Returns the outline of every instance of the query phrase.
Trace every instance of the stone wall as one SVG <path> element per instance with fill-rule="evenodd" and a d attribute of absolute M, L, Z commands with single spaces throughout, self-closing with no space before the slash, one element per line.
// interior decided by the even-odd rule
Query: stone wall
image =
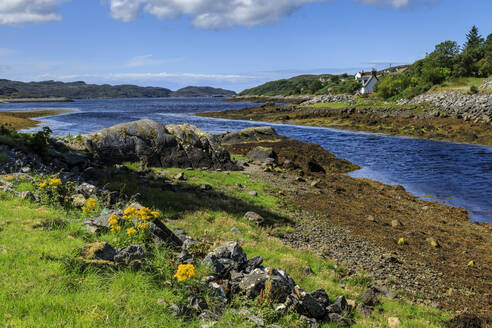
<path fill-rule="evenodd" d="M 404 105 L 412 105 L 424 103 L 430 103 L 442 112 L 442 113 L 452 117 L 462 118 L 467 121 L 470 120 L 477 122 L 485 122 L 490 123 L 492 120 L 492 94 L 476 94 L 472 95 L 455 92 L 440 92 L 438 93 L 424 94 L 413 98 L 409 100 L 405 99 L 399 100 L 397 104 Z"/>

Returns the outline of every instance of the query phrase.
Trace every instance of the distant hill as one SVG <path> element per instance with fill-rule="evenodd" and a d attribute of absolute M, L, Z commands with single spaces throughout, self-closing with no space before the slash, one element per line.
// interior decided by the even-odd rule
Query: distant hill
<path fill-rule="evenodd" d="M 256 87 L 242 91 L 239 95 L 250 96 L 287 96 L 309 94 L 344 93 L 350 94 L 359 89 L 360 85 L 355 81 L 353 77 L 346 74 L 339 75 L 324 74 L 320 75 L 302 75 L 291 78 L 268 82 Z"/>
<path fill-rule="evenodd" d="M 90 84 L 81 81 L 68 83 L 56 81 L 28 82 L 29 83 L 0 79 L 0 97 L 9 98 L 34 98 L 65 97 L 75 99 L 108 98 L 136 98 L 177 97 L 201 97 L 224 96 L 230 96 L 235 94 L 235 92 L 227 90 L 208 87 L 187 87 L 174 92 L 168 88 L 150 87 L 142 87 L 134 85 L 110 85 L 106 84 L 102 85 Z"/>
<path fill-rule="evenodd" d="M 212 97 L 217 96 L 217 97 L 221 96 L 228 97 L 237 94 L 233 91 L 227 90 L 219 88 L 207 87 L 203 87 L 189 86 L 184 88 L 183 88 L 176 91 L 172 92 L 171 96 L 174 97 Z"/>

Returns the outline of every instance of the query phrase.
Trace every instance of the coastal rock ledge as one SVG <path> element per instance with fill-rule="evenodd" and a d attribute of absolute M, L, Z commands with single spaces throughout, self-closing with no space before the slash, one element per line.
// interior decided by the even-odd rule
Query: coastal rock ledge
<path fill-rule="evenodd" d="M 188 124 L 180 125 L 171 125 L 165 126 L 157 122 L 147 119 L 120 124 L 96 132 L 84 137 L 83 142 L 86 150 L 106 164 L 115 164 L 125 162 L 133 162 L 140 161 L 143 166 L 162 167 L 203 168 L 229 170 L 238 170 L 237 165 L 231 160 L 230 155 L 220 144 L 220 140 L 215 136 L 196 127 Z"/>

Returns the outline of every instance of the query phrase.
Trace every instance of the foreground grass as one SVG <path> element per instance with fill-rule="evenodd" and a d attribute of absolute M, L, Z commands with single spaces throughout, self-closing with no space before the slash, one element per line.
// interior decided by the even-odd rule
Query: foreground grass
<path fill-rule="evenodd" d="M 56 224 L 39 224 L 49 222 L 65 222 L 66 217 L 75 218 L 81 213 L 69 213 L 21 200 L 0 192 L 0 305 L 0 326 L 21 327 L 199 327 L 200 323 L 195 320 L 183 321 L 172 316 L 167 309 L 168 305 L 182 303 L 189 290 L 172 279 L 175 266 L 172 261 L 175 254 L 166 249 L 156 248 L 149 264 L 154 270 L 79 270 L 72 264 L 76 251 L 89 242 L 104 240 L 111 242 L 112 236 L 108 234 L 97 237 L 87 234 L 78 221 Z M 145 205 L 161 210 L 169 226 L 184 229 L 195 238 L 202 238 L 215 245 L 227 240 L 239 240 L 249 257 L 260 255 L 264 257 L 265 265 L 286 269 L 301 287 L 309 291 L 324 287 L 333 300 L 338 294 L 357 301 L 364 287 L 371 282 L 366 278 L 352 279 L 345 288 L 340 288 L 341 279 L 337 268 L 329 261 L 318 256 L 314 252 L 294 249 L 286 246 L 275 236 L 279 229 L 289 230 L 287 224 L 294 220 L 283 213 L 284 204 L 276 196 L 276 190 L 264 182 L 240 172 L 224 173 L 194 170 L 184 172 L 188 180 L 181 185 L 191 189 L 178 193 L 161 190 L 157 179 L 143 183 L 136 175 L 114 176 L 106 183 L 110 188 L 140 193 L 146 198 Z M 398 316 L 402 322 L 402 327 L 439 327 L 450 317 L 446 313 L 396 300 L 383 299 L 378 309 L 368 318 L 360 318 L 357 314 L 355 327 L 386 327 L 387 317 Z M 297 315 L 291 314 L 277 318 L 268 307 L 259 308 L 257 302 L 235 299 L 232 304 L 239 308 L 249 308 L 263 314 L 268 323 L 276 323 L 284 327 L 302 327 Z M 253 209 L 280 226 L 275 229 L 258 227 L 242 219 L 244 212 Z M 215 327 L 255 327 L 252 323 L 228 311 Z M 201 184 L 208 184 L 215 188 L 213 192 L 202 193 L 193 188 Z M 155 170 L 156 175 L 172 176 L 177 170 Z M 306 276 L 304 272 L 304 266 L 310 266 L 316 274 Z M 22 190 L 33 189 L 25 182 L 17 187 Z M 248 190 L 256 190 L 259 196 L 250 196 Z M 199 277 L 207 273 L 204 268 L 199 268 Z M 334 327 L 331 323 L 322 327 Z"/>

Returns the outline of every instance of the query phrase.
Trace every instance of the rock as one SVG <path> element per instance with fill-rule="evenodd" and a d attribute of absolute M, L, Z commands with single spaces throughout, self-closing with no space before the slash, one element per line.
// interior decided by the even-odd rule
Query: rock
<path fill-rule="evenodd" d="M 308 161 L 307 166 L 307 167 L 310 172 L 326 173 L 325 169 L 313 158 L 312 158 Z"/>
<path fill-rule="evenodd" d="M 124 264 L 128 265 L 134 261 L 139 260 L 141 260 L 145 258 L 145 246 L 143 245 L 131 245 L 125 248 L 118 249 L 115 256 L 114 257 L 114 262 Z"/>
<path fill-rule="evenodd" d="M 325 308 L 328 313 L 333 313 L 342 314 L 347 308 L 348 304 L 344 296 L 339 296 L 334 303 Z"/>
<path fill-rule="evenodd" d="M 244 267 L 247 263 L 247 259 L 246 255 L 240 245 L 236 242 L 229 242 L 215 249 L 211 252 L 206 255 L 203 261 L 203 263 L 214 271 L 218 276 L 223 277 L 229 273 L 233 269 L 240 269 Z"/>
<path fill-rule="evenodd" d="M 301 313 L 311 318 L 320 319 L 322 319 L 325 315 L 326 311 L 324 307 L 318 302 L 316 300 L 311 294 L 307 293 L 303 294 L 300 300 L 300 313 Z"/>
<path fill-rule="evenodd" d="M 128 161 L 133 162 L 139 161 L 145 167 L 179 167 L 184 168 L 191 167 L 195 168 L 208 167 L 216 169 L 235 170 L 239 169 L 231 159 L 229 154 L 220 144 L 220 138 L 189 124 L 181 125 L 170 125 L 166 126 L 154 121 L 146 119 L 138 121 L 120 124 L 94 133 L 84 137 L 83 141 L 87 150 L 101 159 L 107 164 L 116 164 Z"/>
<path fill-rule="evenodd" d="M 194 309 L 199 313 L 201 313 L 205 310 L 208 310 L 209 308 L 205 298 L 201 297 L 190 297 L 189 300 L 189 306 Z"/>
<path fill-rule="evenodd" d="M 324 289 L 319 289 L 310 293 L 311 296 L 319 303 L 324 307 L 326 308 L 328 306 L 330 302 L 329 297 Z"/>
<path fill-rule="evenodd" d="M 321 182 L 321 180 L 314 180 L 314 181 L 310 183 L 312 184 L 310 184 L 312 188 L 317 188 Z"/>
<path fill-rule="evenodd" d="M 211 186 L 207 184 L 201 184 L 199 188 L 200 188 L 201 191 L 208 191 L 213 189 L 212 186 Z"/>
<path fill-rule="evenodd" d="M 403 225 L 399 222 L 401 221 L 396 220 L 392 220 L 391 223 L 392 227 L 395 228 L 402 226 Z"/>
<path fill-rule="evenodd" d="M 371 215 L 370 214 L 367 218 L 368 221 L 370 222 L 374 222 L 375 224 L 376 220 L 375 217 Z"/>
<path fill-rule="evenodd" d="M 222 144 L 237 144 L 247 142 L 270 141 L 278 140 L 280 137 L 273 128 L 269 126 L 263 127 L 256 127 L 244 129 L 240 131 L 236 132 L 230 132 L 222 134 L 220 137 L 222 141 Z"/>
<path fill-rule="evenodd" d="M 242 234 L 241 230 L 240 230 L 236 227 L 232 227 L 231 230 L 232 233 L 240 235 L 241 234 Z"/>
<path fill-rule="evenodd" d="M 258 327 L 264 327 L 265 325 L 264 320 L 260 317 L 256 315 L 251 315 L 246 318 L 246 319 L 252 322 Z"/>
<path fill-rule="evenodd" d="M 86 199 L 83 194 L 74 194 L 76 195 L 72 195 L 71 200 L 72 198 L 72 205 L 77 208 L 82 208 L 84 205 L 85 207 Z"/>
<path fill-rule="evenodd" d="M 36 201 L 36 198 L 34 194 L 30 191 L 24 191 L 19 194 L 20 198 L 31 201 Z"/>
<path fill-rule="evenodd" d="M 96 260 L 109 261 L 113 261 L 116 254 L 116 250 L 112 246 L 106 242 L 98 242 L 85 245 L 80 254 L 82 258 L 87 261 Z"/>
<path fill-rule="evenodd" d="M 97 187 L 91 184 L 84 182 L 83 183 L 79 185 L 75 188 L 75 192 L 83 195 L 88 198 L 92 196 L 96 193 L 97 189 Z"/>
<path fill-rule="evenodd" d="M 399 319 L 400 318 L 394 317 L 389 317 L 388 320 L 388 328 L 393 328 L 400 327 L 401 323 Z"/>
<path fill-rule="evenodd" d="M 217 321 L 221 318 L 219 316 L 208 310 L 203 310 L 199 316 L 199 320 L 204 321 Z"/>
<path fill-rule="evenodd" d="M 258 195 L 257 191 L 250 191 L 248 194 L 251 196 L 257 196 Z"/>
<path fill-rule="evenodd" d="M 447 323 L 446 328 L 482 328 L 484 323 L 482 319 L 471 313 L 465 312 L 456 316 Z"/>
<path fill-rule="evenodd" d="M 342 316 L 340 314 L 334 313 L 329 313 L 328 316 L 329 320 L 339 326 L 345 327 L 346 326 L 350 326 L 350 322 Z"/>
<path fill-rule="evenodd" d="M 304 322 L 304 327 L 311 328 L 319 328 L 320 326 L 316 319 L 312 318 L 309 318 L 303 315 L 301 315 L 300 320 Z"/>
<path fill-rule="evenodd" d="M 179 173 L 173 177 L 175 180 L 184 181 L 186 180 L 186 178 L 184 174 L 184 172 L 181 172 Z"/>
<path fill-rule="evenodd" d="M 428 237 L 430 238 L 427 238 L 428 243 L 429 241 L 430 246 L 434 247 L 435 248 L 439 248 L 440 246 L 439 242 L 435 239 L 432 237 Z"/>
<path fill-rule="evenodd" d="M 310 275 L 314 274 L 313 270 L 310 268 L 312 267 L 306 266 L 303 271 L 304 271 L 305 276 L 306 275 Z"/>
<path fill-rule="evenodd" d="M 245 212 L 244 219 L 245 219 L 258 225 L 260 225 L 264 223 L 265 219 L 261 216 L 255 212 L 250 211 L 246 213 Z"/>
<path fill-rule="evenodd" d="M 167 245 L 175 248 L 179 248 L 183 246 L 183 241 L 177 236 L 163 223 L 158 219 L 154 219 L 150 225 L 151 237 L 154 242 Z"/>
<path fill-rule="evenodd" d="M 247 261 L 246 266 L 244 270 L 245 273 L 249 273 L 255 269 L 258 268 L 260 268 L 263 262 L 263 258 L 260 256 L 255 256 Z"/>
<path fill-rule="evenodd" d="M 377 294 L 377 290 L 376 290 L 373 288 L 368 288 L 362 293 L 361 298 L 361 302 L 365 305 L 371 307 L 373 307 L 379 304 L 379 298 Z"/>
<path fill-rule="evenodd" d="M 258 296 L 261 290 L 265 288 L 265 284 L 268 279 L 271 279 L 271 292 L 270 299 L 275 302 L 284 302 L 288 294 L 291 294 L 294 288 L 295 284 L 291 277 L 283 271 L 269 268 L 265 269 L 257 268 L 243 278 L 239 285 L 239 289 L 248 297 L 253 298 Z"/>
<path fill-rule="evenodd" d="M 270 148 L 258 146 L 258 147 L 253 148 L 246 156 L 252 160 L 257 161 L 271 165 L 272 164 L 277 164 L 278 160 L 278 156 L 277 155 L 273 150 L 274 149 Z"/>

